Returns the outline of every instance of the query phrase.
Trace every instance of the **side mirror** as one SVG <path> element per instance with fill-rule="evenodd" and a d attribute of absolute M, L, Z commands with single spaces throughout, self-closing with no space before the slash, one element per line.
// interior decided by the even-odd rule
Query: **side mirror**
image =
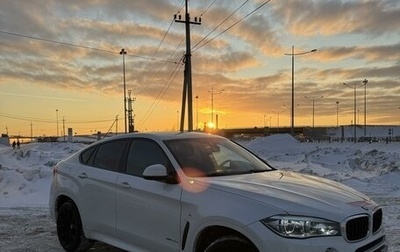
<path fill-rule="evenodd" d="M 155 164 L 147 167 L 143 172 L 143 178 L 147 180 L 163 181 L 169 184 L 176 184 L 178 183 L 176 178 L 168 173 L 168 170 L 164 165 L 160 164 Z"/>

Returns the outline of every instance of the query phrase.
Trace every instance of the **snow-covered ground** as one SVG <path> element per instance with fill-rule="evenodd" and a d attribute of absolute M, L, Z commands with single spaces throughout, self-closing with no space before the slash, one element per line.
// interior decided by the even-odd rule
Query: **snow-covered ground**
<path fill-rule="evenodd" d="M 340 182 L 352 187 L 370 196 L 383 207 L 384 215 L 384 223 L 389 243 L 389 251 L 400 252 L 400 187 L 400 143 L 329 143 L 325 142 L 317 143 L 299 143 L 288 135 L 276 135 L 241 143 L 255 153 L 264 158 L 272 165 L 278 168 L 312 174 Z M 48 201 L 49 191 L 52 175 L 52 168 L 54 164 L 85 146 L 81 143 L 34 143 L 21 145 L 21 149 L 15 150 L 9 147 L 0 147 L 0 247 L 5 251 L 58 251 L 62 251 L 55 236 L 55 226 L 48 217 Z M 4 229 L 14 230 L 22 229 L 22 231 L 11 234 Z"/>

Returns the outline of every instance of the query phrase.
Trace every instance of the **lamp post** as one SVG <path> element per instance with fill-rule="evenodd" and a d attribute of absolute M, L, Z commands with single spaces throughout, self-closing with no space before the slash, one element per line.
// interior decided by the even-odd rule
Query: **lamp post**
<path fill-rule="evenodd" d="M 196 131 L 198 128 L 198 102 L 199 96 L 197 95 L 195 96 L 196 102 Z"/>
<path fill-rule="evenodd" d="M 123 79 L 124 97 L 124 125 L 125 135 L 127 132 L 127 120 L 126 115 L 127 111 L 126 106 L 126 86 L 125 69 L 125 56 L 127 53 L 124 48 L 120 51 L 120 55 L 122 55 L 123 61 Z"/>
<path fill-rule="evenodd" d="M 356 101 L 356 91 L 357 87 L 361 87 L 363 85 L 356 86 L 358 85 L 354 84 L 351 86 L 345 83 L 342 83 L 346 86 L 350 88 L 353 88 L 354 103 L 353 116 L 353 123 L 354 131 L 353 135 L 354 139 L 354 143 L 356 143 L 357 142 L 356 137 L 356 116 L 357 112 Z"/>
<path fill-rule="evenodd" d="M 213 116 L 214 116 L 213 113 L 213 108 L 214 98 L 213 98 L 215 94 L 220 94 L 224 91 L 223 89 L 219 90 L 214 90 L 213 86 L 212 85 L 212 89 L 208 91 L 210 93 L 211 97 L 211 121 L 212 125 L 214 123 Z"/>
<path fill-rule="evenodd" d="M 280 111 L 271 111 L 277 115 L 277 133 L 279 133 L 279 129 L 280 123 L 279 118 L 280 114 L 286 110 L 286 108 Z M 285 104 L 284 106 L 286 107 Z"/>
<path fill-rule="evenodd" d="M 177 115 L 177 130 L 179 127 L 179 110 L 176 111 Z"/>
<path fill-rule="evenodd" d="M 364 86 L 364 137 L 366 137 L 366 110 L 367 112 L 366 103 L 366 92 L 368 80 L 366 79 L 365 78 L 363 82 Z"/>
<path fill-rule="evenodd" d="M 56 135 L 57 139 L 59 135 L 59 131 L 58 120 L 59 122 L 58 117 L 58 109 L 56 109 L 56 117 L 57 131 Z"/>
<path fill-rule="evenodd" d="M 337 128 L 339 125 L 339 101 L 336 101 L 336 106 L 337 104 L 336 108 L 337 106 L 336 110 L 337 108 Z"/>
<path fill-rule="evenodd" d="M 266 116 L 264 113 L 263 118 L 263 126 L 265 129 L 266 125 Z"/>
<path fill-rule="evenodd" d="M 323 96 L 321 96 L 317 98 L 310 98 L 306 96 L 305 97 L 305 98 L 311 101 L 312 101 L 312 128 L 314 133 L 314 124 L 315 108 L 315 101 L 319 100 L 323 98 Z"/>
<path fill-rule="evenodd" d="M 305 52 L 295 53 L 295 50 L 293 45 L 292 48 L 291 53 L 287 53 L 283 54 L 286 55 L 291 56 L 292 60 L 292 66 L 291 89 L 292 89 L 291 94 L 291 105 L 292 103 L 291 110 L 291 135 L 294 136 L 294 91 L 294 60 L 295 56 L 304 55 L 318 51 L 316 50 L 318 49 L 314 49 L 310 51 Z"/>

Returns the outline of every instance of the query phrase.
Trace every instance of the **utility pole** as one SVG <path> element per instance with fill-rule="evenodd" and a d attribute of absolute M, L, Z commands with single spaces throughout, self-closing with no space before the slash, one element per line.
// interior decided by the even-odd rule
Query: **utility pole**
<path fill-rule="evenodd" d="M 33 142 L 33 125 L 31 121 L 30 126 L 30 132 L 31 142 Z"/>
<path fill-rule="evenodd" d="M 135 132 L 134 131 L 134 126 L 133 109 L 133 105 L 132 105 L 135 100 L 135 98 L 132 98 L 131 95 L 131 90 L 128 90 L 128 123 L 128 129 L 129 133 Z"/>
<path fill-rule="evenodd" d="M 125 135 L 127 132 L 127 120 L 126 116 L 127 112 L 126 103 L 127 102 L 126 95 L 126 85 L 125 68 L 125 55 L 128 53 L 124 50 L 126 49 L 121 49 L 120 54 L 121 56 L 122 54 L 123 64 L 123 80 L 124 98 L 124 129 Z"/>
<path fill-rule="evenodd" d="M 63 142 L 65 142 L 65 119 L 63 115 L 63 121 L 62 119 L 63 123 Z"/>
<path fill-rule="evenodd" d="M 194 18 L 194 22 L 190 21 L 190 17 L 188 7 L 188 0 L 185 0 L 185 20 L 181 19 L 181 15 L 174 15 L 175 22 L 185 23 L 186 33 L 186 51 L 184 63 L 185 63 L 185 73 L 184 82 L 183 95 L 184 99 L 182 101 L 181 121 L 181 125 L 180 130 L 183 131 L 184 119 L 184 112 L 185 114 L 184 104 L 186 101 L 186 95 L 187 93 L 188 113 L 188 131 L 193 131 L 193 115 L 192 98 L 193 100 L 192 91 L 192 83 L 191 60 L 191 54 L 190 31 L 190 24 L 194 24 L 199 25 L 201 24 L 201 18 L 198 19 L 197 17 Z"/>

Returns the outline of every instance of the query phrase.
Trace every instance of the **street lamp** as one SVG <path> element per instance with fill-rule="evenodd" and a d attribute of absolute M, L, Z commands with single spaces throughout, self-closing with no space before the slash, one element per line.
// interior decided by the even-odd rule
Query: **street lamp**
<path fill-rule="evenodd" d="M 279 133 L 279 128 L 280 124 L 279 123 L 279 119 L 280 113 L 284 112 L 286 109 L 286 108 L 280 111 L 271 111 L 277 115 L 277 133 Z M 284 106 L 286 107 L 285 104 Z"/>
<path fill-rule="evenodd" d="M 224 91 L 223 89 L 219 90 L 214 90 L 213 86 L 212 85 L 212 89 L 208 91 L 211 95 L 211 123 L 214 124 L 213 115 L 213 101 L 214 103 L 213 99 L 215 98 L 213 98 L 215 94 L 220 94 Z"/>
<path fill-rule="evenodd" d="M 179 110 L 176 111 L 177 115 L 177 130 L 179 127 Z"/>
<path fill-rule="evenodd" d="M 366 105 L 366 92 L 368 80 L 366 79 L 365 78 L 363 82 L 364 86 L 364 137 L 366 137 L 366 110 L 367 112 Z"/>
<path fill-rule="evenodd" d="M 265 122 L 266 118 L 266 116 L 264 113 L 263 118 L 263 126 L 265 129 L 266 124 L 266 120 Z"/>
<path fill-rule="evenodd" d="M 124 125 L 125 135 L 127 132 L 127 120 L 126 115 L 127 111 L 126 106 L 126 87 L 125 70 L 125 56 L 127 53 L 124 48 L 120 51 L 120 55 L 122 55 L 123 61 L 123 78 L 124 96 Z"/>
<path fill-rule="evenodd" d="M 311 101 L 312 101 L 312 128 L 314 133 L 314 121 L 315 109 L 313 108 L 315 108 L 314 104 L 315 106 L 315 101 L 319 100 L 323 98 L 323 96 L 317 97 L 319 98 L 310 98 L 306 96 L 305 97 L 305 98 Z"/>
<path fill-rule="evenodd" d="M 339 101 L 336 101 L 337 109 L 337 128 L 339 125 Z"/>
<path fill-rule="evenodd" d="M 197 95 L 195 96 L 196 102 L 196 129 L 198 129 L 198 102 L 199 96 Z"/>
<path fill-rule="evenodd" d="M 56 136 L 58 139 L 59 134 L 59 130 L 58 119 L 58 109 L 56 109 L 56 117 L 57 131 Z"/>
<path fill-rule="evenodd" d="M 304 55 L 318 51 L 316 50 L 318 49 L 314 49 L 310 51 L 305 52 L 295 53 L 294 46 L 292 46 L 292 50 L 291 53 L 287 53 L 283 54 L 286 55 L 291 56 L 292 60 L 292 78 L 291 90 L 292 88 L 291 95 L 291 105 L 292 103 L 291 110 L 291 135 L 294 136 L 294 60 L 295 56 Z"/>
<path fill-rule="evenodd" d="M 363 86 L 365 84 L 357 86 L 356 84 L 353 84 L 353 86 L 351 86 L 345 83 L 342 83 L 346 86 L 350 88 L 353 88 L 354 104 L 353 116 L 353 120 L 354 124 L 353 123 L 354 131 L 353 135 L 354 139 L 354 143 L 356 143 L 357 142 L 356 137 L 356 116 L 357 112 L 356 101 L 356 88 L 359 87 Z"/>

